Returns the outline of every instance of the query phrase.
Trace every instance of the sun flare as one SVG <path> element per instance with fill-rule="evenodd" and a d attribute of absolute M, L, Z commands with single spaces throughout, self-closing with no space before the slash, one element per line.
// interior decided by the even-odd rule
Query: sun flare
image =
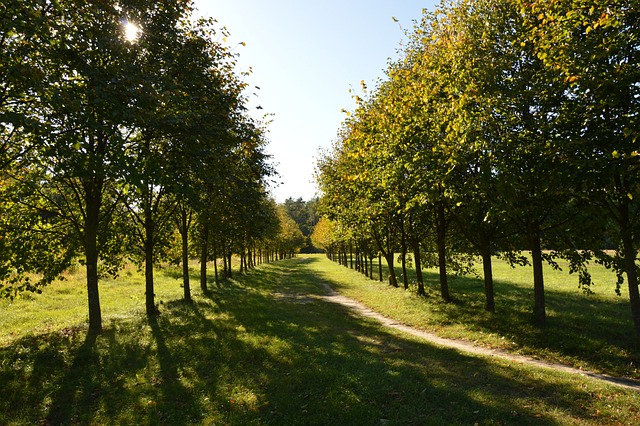
<path fill-rule="evenodd" d="M 141 33 L 141 29 L 135 24 L 129 21 L 125 21 L 123 25 L 124 25 L 124 36 L 127 41 L 131 42 L 135 42 L 139 37 Z"/>

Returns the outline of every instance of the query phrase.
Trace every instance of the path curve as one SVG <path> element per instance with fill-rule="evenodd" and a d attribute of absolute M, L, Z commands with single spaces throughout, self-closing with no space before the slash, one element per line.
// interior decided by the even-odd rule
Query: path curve
<path fill-rule="evenodd" d="M 476 346 L 467 341 L 443 338 L 431 333 L 411 327 L 384 316 L 359 302 L 335 292 L 326 282 L 322 284 L 329 294 L 319 298 L 347 307 L 363 316 L 375 319 L 387 327 L 402 331 L 441 346 L 455 349 L 459 351 L 492 357 L 497 357 L 514 362 L 580 375 L 628 389 L 640 392 L 640 381 L 625 378 L 621 378 L 579 369 L 560 364 L 543 361 L 529 357 L 510 353 L 500 350 Z"/>

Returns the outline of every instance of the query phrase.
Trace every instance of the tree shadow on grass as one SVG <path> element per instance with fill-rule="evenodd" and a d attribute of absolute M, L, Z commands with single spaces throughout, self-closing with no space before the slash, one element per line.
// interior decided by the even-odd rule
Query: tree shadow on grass
<path fill-rule="evenodd" d="M 89 424 L 91 418 L 86 411 L 81 413 L 76 407 L 90 407 L 100 395 L 100 390 L 96 376 L 98 363 L 98 359 L 94 351 L 97 335 L 93 333 L 88 333 L 84 342 L 75 351 L 75 355 L 71 364 L 59 382 L 60 384 L 51 398 L 51 404 L 45 419 L 48 424 L 67 424 L 74 423 Z M 46 373 L 46 369 L 55 367 L 46 359 L 47 355 L 46 351 L 37 354 L 34 364 L 34 373 L 31 379 L 31 386 L 37 387 Z"/>
<path fill-rule="evenodd" d="M 151 319 L 148 323 L 142 318 L 135 321 L 116 321 L 99 336 L 89 335 L 82 341 L 86 328 L 69 334 L 65 331 L 23 338 L 0 350 L 0 420 L 0 424 L 43 424 L 50 425 L 107 423 L 130 424 L 198 424 L 204 411 L 198 399 L 182 378 L 182 368 L 192 362 L 191 354 L 176 356 L 174 352 L 182 347 L 174 342 L 173 335 L 168 342 L 166 334 L 173 334 L 171 327 L 163 324 L 164 319 Z M 193 359 L 197 360 L 200 354 L 194 353 Z"/>
<path fill-rule="evenodd" d="M 378 324 L 355 315 L 349 310 L 321 300 L 272 297 L 284 288 L 295 290 L 297 281 L 303 286 L 309 286 L 307 273 L 290 272 L 283 281 L 282 268 L 276 268 L 273 273 L 262 273 L 247 277 L 239 289 L 244 290 L 240 304 L 229 293 L 219 294 L 218 303 L 224 311 L 231 312 L 249 334 L 261 337 L 263 351 L 255 354 L 252 365 L 240 365 L 238 370 L 261 377 L 264 401 L 262 418 L 273 424 L 379 424 L 386 421 L 396 424 L 471 424 L 475 422 L 533 424 L 553 424 L 558 410 L 576 420 L 591 420 L 588 401 L 592 398 L 587 392 L 578 391 L 578 386 L 526 372 L 513 372 L 510 365 L 483 358 L 460 354 L 456 350 L 436 348 L 429 344 L 383 330 Z M 245 414 L 237 419 L 248 421 L 252 418 Z"/>
<path fill-rule="evenodd" d="M 319 298 L 325 291 L 305 260 L 277 263 L 230 281 L 204 295 L 196 294 L 191 305 L 178 300 L 165 303 L 162 315 L 154 319 L 114 320 L 97 340 L 83 339 L 82 330 L 68 334 L 56 332 L 36 337 L 25 337 L 0 350 L 0 424 L 215 424 L 234 425 L 257 424 L 289 425 L 336 424 L 557 424 L 558 412 L 578 422 L 601 424 L 609 420 L 590 416 L 608 402 L 590 396 L 588 387 L 548 378 L 544 374 L 521 371 L 500 361 L 464 355 L 450 349 L 442 349 L 401 334 L 385 330 L 375 322 L 353 314 L 350 310 Z"/>
<path fill-rule="evenodd" d="M 484 310 L 485 297 L 483 279 L 472 277 L 450 277 L 449 284 L 454 303 L 443 303 L 439 297 L 439 277 L 436 272 L 425 270 L 423 275 L 428 294 L 424 300 L 424 308 L 435 311 L 432 316 L 437 323 L 421 325 L 426 328 L 463 324 L 466 330 L 487 335 L 494 334 L 503 338 L 507 349 L 526 354 L 544 353 L 545 358 L 552 361 L 571 359 L 576 366 L 613 375 L 640 378 L 640 340 L 633 338 L 634 333 L 629 313 L 628 300 L 613 301 L 583 294 L 577 290 L 573 292 L 547 289 L 545 293 L 546 298 L 547 320 L 545 326 L 535 326 L 533 319 L 533 288 L 499 280 L 494 281 L 496 308 L 496 314 L 489 313 Z M 383 283 L 370 282 L 375 286 L 389 290 L 389 286 Z M 415 269 L 409 269 L 409 280 L 415 280 Z M 337 291 L 345 285 L 335 281 L 334 287 Z M 309 262 L 320 262 L 320 258 L 310 258 Z M 384 266 L 385 275 L 389 270 Z"/>

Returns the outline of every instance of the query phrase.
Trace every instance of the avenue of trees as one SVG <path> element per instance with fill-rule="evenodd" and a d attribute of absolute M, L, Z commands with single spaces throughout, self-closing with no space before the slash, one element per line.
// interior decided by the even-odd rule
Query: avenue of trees
<path fill-rule="evenodd" d="M 147 314 L 155 315 L 153 266 L 172 257 L 184 266 L 184 298 L 190 300 L 188 258 L 198 257 L 201 264 L 201 288 L 207 287 L 207 261 L 223 259 L 224 274 L 231 275 L 231 255 L 236 254 L 241 258 L 241 268 L 293 254 L 301 247 L 299 230 L 267 194 L 267 181 L 274 171 L 264 150 L 266 139 L 264 124 L 249 117 L 245 100 L 246 84 L 234 71 L 236 56 L 222 41 L 227 34 L 214 20 L 194 18 L 190 0 L 55 1 L 35 0 L 8 0 L 0 4 L 0 273 L 0 296 L 13 297 L 23 291 L 39 291 L 77 261 L 85 265 L 90 333 L 101 332 L 102 326 L 98 283 L 101 276 L 116 274 L 124 261 L 133 261 L 145 268 Z"/>
<path fill-rule="evenodd" d="M 616 271 L 618 291 L 626 281 L 635 333 L 640 338 L 640 295 L 638 291 L 638 250 L 640 243 L 640 159 L 639 152 L 640 76 L 640 1 L 599 2 L 594 0 L 460 0 L 443 3 L 433 12 L 424 11 L 399 59 L 389 64 L 385 78 L 371 91 L 363 84 L 363 97 L 356 96 L 357 108 L 346 117 L 332 149 L 322 155 L 317 165 L 317 178 L 322 195 L 319 208 L 323 215 L 311 238 L 346 265 L 347 253 L 357 253 L 356 260 L 383 256 L 390 269 L 389 284 L 399 286 L 393 263 L 412 255 L 417 274 L 418 293 L 425 294 L 421 271 L 424 265 L 439 267 L 441 299 L 452 300 L 447 278 L 452 272 L 465 272 L 475 257 L 482 258 L 487 311 L 495 311 L 491 263 L 495 255 L 515 263 L 532 262 L 534 319 L 541 325 L 545 320 L 543 261 L 557 266 L 556 259 L 565 258 L 587 293 L 591 279 L 586 265 L 596 261 Z M 523 257 L 520 250 L 529 251 L 532 257 Z"/>

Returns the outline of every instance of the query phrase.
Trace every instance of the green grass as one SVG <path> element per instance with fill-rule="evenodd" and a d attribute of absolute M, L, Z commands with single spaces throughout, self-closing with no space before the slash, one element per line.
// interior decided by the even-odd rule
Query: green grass
<path fill-rule="evenodd" d="M 361 275 L 334 263 L 318 263 L 316 269 L 319 274 L 332 282 L 336 290 L 360 301 L 385 315 L 425 330 L 435 332 L 444 337 L 463 339 L 488 347 L 498 348 L 611 375 L 640 379 L 640 341 L 635 337 L 626 287 L 622 289 L 622 296 L 615 295 L 615 274 L 596 264 L 590 268 L 595 284 L 592 289 L 596 294 L 586 295 L 577 287 L 577 277 L 569 274 L 566 267 L 562 272 L 544 265 L 547 318 L 545 326 L 536 328 L 533 321 L 533 299 L 532 270 L 531 266 L 512 268 L 505 262 L 494 259 L 494 276 L 496 315 L 484 311 L 485 296 L 482 279 L 475 277 L 462 277 L 450 278 L 450 291 L 455 303 L 444 304 L 439 297 L 439 279 L 436 270 L 423 271 L 428 297 L 417 296 L 415 292 L 392 288 L 385 283 L 368 280 Z M 415 270 L 409 269 L 410 281 L 415 280 Z M 396 268 L 398 276 L 401 282 L 400 268 Z"/>
<path fill-rule="evenodd" d="M 640 394 L 587 379 L 440 348 L 406 335 L 382 328 L 379 324 L 317 297 L 324 294 L 323 281 L 343 290 L 372 288 L 378 284 L 315 255 L 263 266 L 204 294 L 194 289 L 194 303 L 188 306 L 180 300 L 182 291 L 173 269 L 157 271 L 157 293 L 162 313 L 154 322 L 143 316 L 144 294 L 141 276 L 134 271 L 100 287 L 106 331 L 96 338 L 86 338 L 85 296 L 74 278 L 46 289 L 43 294 L 0 305 L 2 324 L 0 331 L 0 424 L 168 424 L 273 425 L 542 424 L 632 424 L 639 421 Z M 397 304 L 413 298 L 399 289 L 385 295 L 399 295 Z M 22 317 L 37 316 L 29 325 L 21 325 Z"/>

